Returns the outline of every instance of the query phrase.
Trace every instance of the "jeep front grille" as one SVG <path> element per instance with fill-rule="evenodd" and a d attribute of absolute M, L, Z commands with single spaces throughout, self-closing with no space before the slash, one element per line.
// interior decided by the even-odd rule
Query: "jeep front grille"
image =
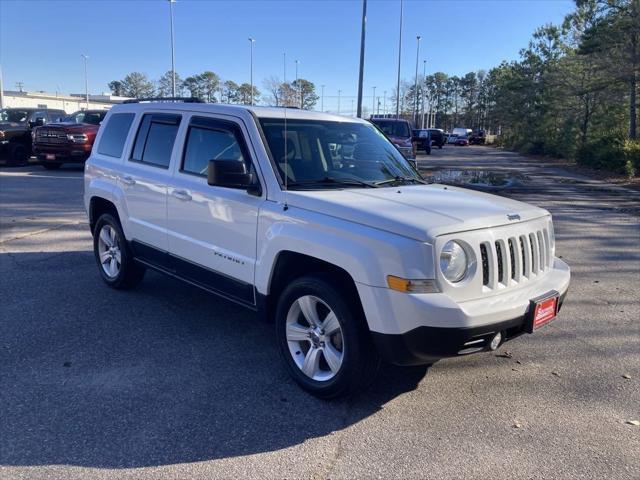
<path fill-rule="evenodd" d="M 547 271 L 551 266 L 552 261 L 550 247 L 549 233 L 547 228 L 538 230 L 517 236 L 509 236 L 505 238 L 500 238 L 492 242 L 486 241 L 481 242 L 479 248 L 481 256 L 482 272 L 482 283 L 484 287 L 492 290 L 501 287 L 506 287 L 529 280 Z"/>

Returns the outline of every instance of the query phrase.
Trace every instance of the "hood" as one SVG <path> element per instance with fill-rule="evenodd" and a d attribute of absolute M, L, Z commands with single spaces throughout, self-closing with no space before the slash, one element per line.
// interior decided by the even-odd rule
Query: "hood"
<path fill-rule="evenodd" d="M 6 122 L 0 122 L 0 130 L 5 131 L 19 130 L 23 131 L 29 129 L 28 124 L 24 123 Z"/>
<path fill-rule="evenodd" d="M 435 184 L 371 189 L 357 189 L 310 191 L 288 191 L 288 205 L 343 219 L 400 235 L 420 241 L 433 242 L 437 236 L 522 222 L 548 215 L 546 210 L 524 203 L 493 195 L 455 187 Z"/>
<path fill-rule="evenodd" d="M 404 144 L 412 142 L 411 141 L 411 137 L 401 137 L 389 135 L 387 137 L 392 143 L 404 146 Z"/>
<path fill-rule="evenodd" d="M 58 122 L 44 125 L 44 128 L 51 130 L 63 130 L 66 132 L 85 132 L 96 131 L 100 126 L 91 124 L 86 123 L 66 122 Z"/>

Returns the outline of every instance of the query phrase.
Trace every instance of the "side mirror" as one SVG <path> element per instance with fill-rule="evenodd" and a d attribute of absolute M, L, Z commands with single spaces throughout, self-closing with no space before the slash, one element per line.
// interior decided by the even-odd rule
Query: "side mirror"
<path fill-rule="evenodd" d="M 261 195 L 261 191 L 259 183 L 255 182 L 252 174 L 248 172 L 244 162 L 236 160 L 210 160 L 208 165 L 207 174 L 207 181 L 209 185 L 231 188 L 239 188 L 246 189 L 249 193 Z"/>

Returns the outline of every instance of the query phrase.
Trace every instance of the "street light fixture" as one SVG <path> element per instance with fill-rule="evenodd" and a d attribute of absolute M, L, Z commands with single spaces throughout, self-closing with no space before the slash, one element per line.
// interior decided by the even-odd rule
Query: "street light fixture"
<path fill-rule="evenodd" d="M 416 36 L 417 42 L 416 64 L 415 73 L 414 96 L 414 124 L 417 128 L 418 104 L 418 69 L 419 55 L 421 35 Z"/>
<path fill-rule="evenodd" d="M 84 54 L 81 54 L 81 56 L 84 60 L 84 65 L 85 87 L 85 91 L 86 109 L 89 109 L 89 103 L 88 84 L 88 78 L 87 61 L 90 57 Z"/>
<path fill-rule="evenodd" d="M 171 47 L 171 61 L 172 83 L 172 97 L 176 98 L 176 85 L 175 62 L 175 58 L 174 35 L 173 10 L 173 4 L 177 0 L 168 0 L 170 9 L 170 25 Z"/>
<path fill-rule="evenodd" d="M 256 40 L 251 37 L 248 38 L 248 39 L 250 43 L 250 105 L 253 106 L 254 98 L 253 75 L 253 49 L 255 41 Z"/>

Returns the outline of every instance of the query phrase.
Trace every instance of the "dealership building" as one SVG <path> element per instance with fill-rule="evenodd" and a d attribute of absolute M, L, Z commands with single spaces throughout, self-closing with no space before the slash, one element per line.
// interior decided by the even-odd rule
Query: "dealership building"
<path fill-rule="evenodd" d="M 9 91 L 5 90 L 1 96 L 1 104 L 2 108 L 40 108 L 61 109 L 68 113 L 84 109 L 108 109 L 115 104 L 123 102 L 127 97 L 114 96 L 107 93 L 99 95 L 89 95 L 89 101 L 87 106 L 86 98 L 84 94 L 70 94 L 66 95 L 57 93 L 35 92 Z"/>

